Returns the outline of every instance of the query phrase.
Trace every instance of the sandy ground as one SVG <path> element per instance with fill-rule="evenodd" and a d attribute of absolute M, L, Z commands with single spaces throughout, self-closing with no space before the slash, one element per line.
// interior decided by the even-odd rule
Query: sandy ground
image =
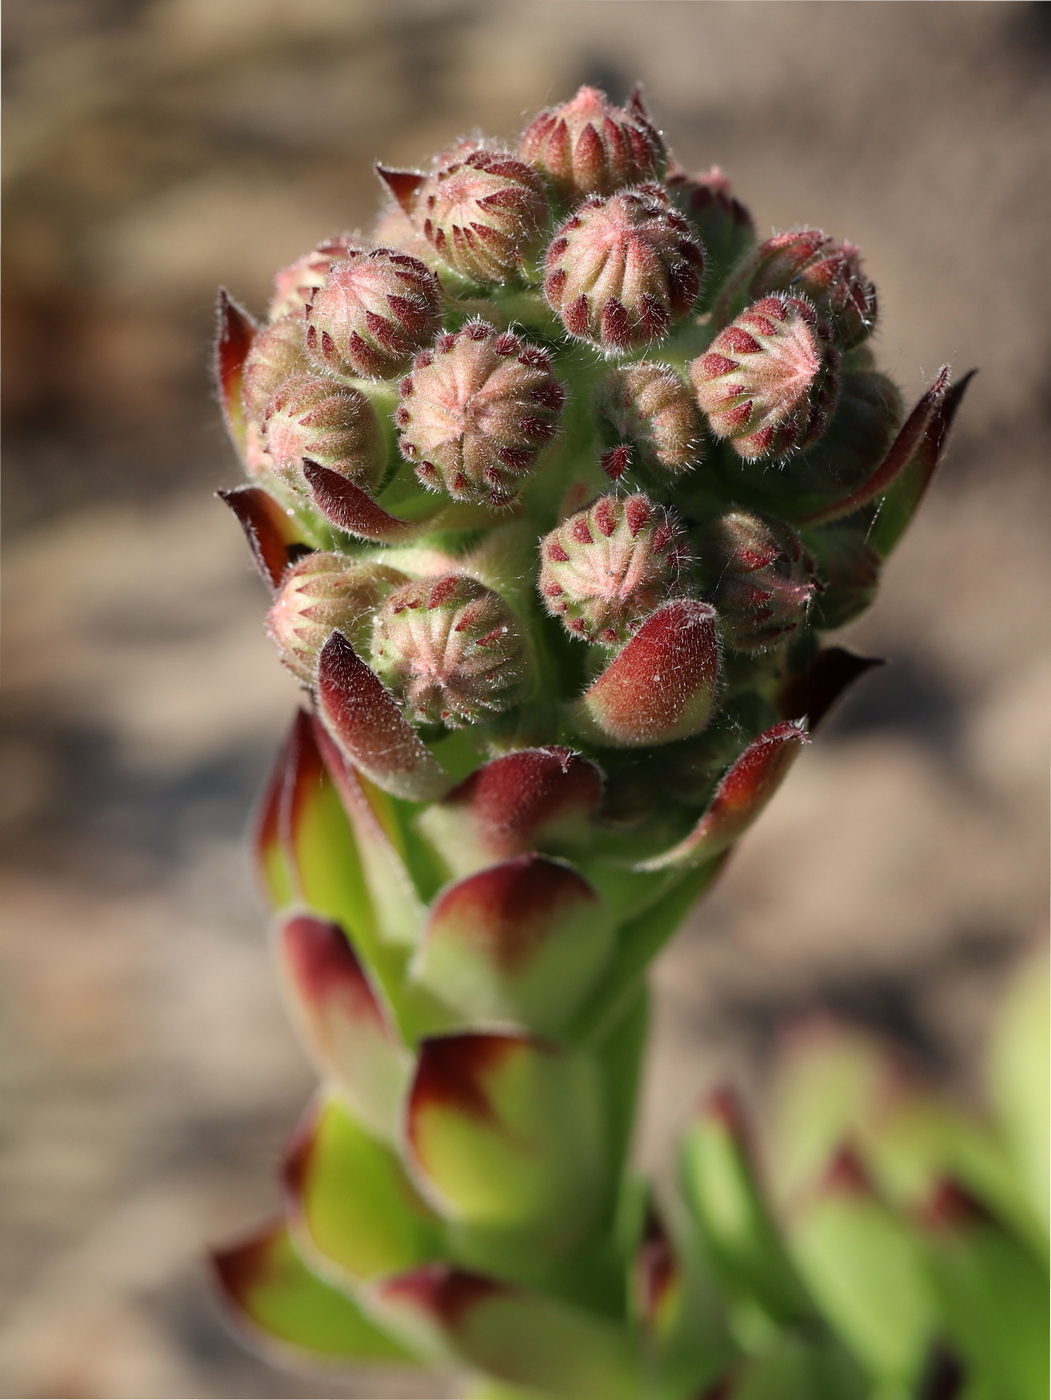
<path fill-rule="evenodd" d="M 368 161 L 414 162 L 473 124 L 511 138 L 527 112 L 587 79 L 622 94 L 639 75 L 684 165 L 723 164 L 764 230 L 814 222 L 860 243 L 881 291 L 881 357 L 913 397 L 943 361 L 981 367 L 944 471 L 851 644 L 891 658 L 809 749 L 716 891 L 656 969 L 658 1013 L 639 1156 L 659 1171 L 699 1092 L 727 1072 L 758 1096 L 782 1027 L 817 1005 L 886 1029 L 964 1094 L 977 1094 L 982 1037 L 999 988 L 1023 945 L 1042 934 L 1046 837 L 1045 760 L 1051 677 L 1048 637 L 1048 276 L 1051 31 L 1046 4 L 591 3 L 283 0 L 21 0 L 8 6 L 7 460 L 2 855 L 0 1392 L 23 1396 L 435 1396 L 442 1382 L 376 1375 L 296 1376 L 254 1360 L 225 1333 L 202 1281 L 201 1250 L 274 1204 L 273 1166 L 312 1082 L 279 1007 L 242 845 L 245 816 L 295 696 L 259 627 L 264 600 L 233 523 L 209 494 L 234 476 L 209 397 L 204 349 L 217 281 L 259 306 L 270 272 L 332 229 L 367 224 L 374 196 Z"/>

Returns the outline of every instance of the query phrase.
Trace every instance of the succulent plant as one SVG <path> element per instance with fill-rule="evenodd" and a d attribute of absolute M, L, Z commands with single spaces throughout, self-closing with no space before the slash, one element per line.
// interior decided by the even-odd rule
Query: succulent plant
<path fill-rule="evenodd" d="M 623 109 L 590 88 L 532 121 L 515 152 L 472 137 L 436 159 L 429 173 L 379 168 L 388 198 L 373 240 L 335 236 L 278 273 L 268 324 L 220 298 L 219 398 L 250 483 L 225 493 L 274 598 L 267 626 L 304 700 L 261 802 L 254 838 L 286 998 L 323 1083 L 288 1151 L 283 1217 L 217 1254 L 217 1272 L 232 1310 L 286 1353 L 458 1366 L 474 1378 L 476 1396 L 593 1398 L 862 1394 L 864 1374 L 910 1387 L 932 1330 L 915 1319 L 896 1371 L 836 1313 L 835 1287 L 790 1257 L 748 1171 L 734 1114 L 723 1101 L 689 1135 L 686 1207 L 661 1205 L 630 1165 L 631 1138 L 647 1015 L 647 968 L 777 789 L 817 721 L 871 661 L 828 643 L 823 632 L 860 612 L 931 479 L 964 388 L 943 370 L 909 415 L 863 345 L 876 305 L 854 248 L 809 230 L 756 244 L 752 220 L 717 169 L 691 178 L 674 165 L 637 92 Z M 864 1174 L 845 1159 L 821 1189 L 858 1232 L 879 1231 Z M 801 1254 L 823 1266 L 820 1223 Z"/>

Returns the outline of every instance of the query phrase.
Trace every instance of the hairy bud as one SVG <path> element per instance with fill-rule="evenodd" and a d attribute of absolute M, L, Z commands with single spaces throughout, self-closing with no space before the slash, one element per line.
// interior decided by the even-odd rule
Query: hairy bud
<path fill-rule="evenodd" d="M 589 641 L 615 646 L 625 642 L 639 623 L 672 595 L 686 557 L 686 538 L 673 514 L 639 493 L 628 496 L 603 495 L 589 507 L 566 519 L 542 541 L 539 589 L 548 613 L 561 618 L 568 631 Z"/>
<path fill-rule="evenodd" d="M 282 661 L 299 679 L 312 684 L 320 651 L 334 631 L 339 631 L 352 640 L 367 635 L 367 627 L 372 614 L 390 591 L 405 582 L 405 575 L 384 565 L 350 564 L 346 558 L 335 554 L 318 552 L 307 555 L 285 573 L 279 591 L 267 617 L 267 631 L 280 652 Z"/>
<path fill-rule="evenodd" d="M 762 298 L 744 311 L 712 341 L 708 351 L 691 363 L 690 373 L 699 404 L 716 436 L 728 438 L 738 455 L 749 460 L 778 456 L 818 439 L 836 398 L 838 358 L 811 305 L 800 299 L 781 295 Z"/>
<path fill-rule="evenodd" d="M 313 295 L 323 284 L 334 262 L 348 258 L 353 252 L 361 249 L 361 243 L 342 234 L 322 242 L 313 249 L 277 272 L 274 279 L 274 291 L 269 308 L 269 320 L 275 321 L 293 313 L 302 311 Z"/>
<path fill-rule="evenodd" d="M 293 376 L 309 371 L 310 367 L 305 351 L 303 318 L 299 315 L 290 314 L 263 328 L 255 337 L 244 364 L 241 393 L 245 414 L 249 424 L 261 426 L 270 397 L 285 381 Z"/>
<path fill-rule="evenodd" d="M 545 297 L 572 336 L 590 341 L 608 352 L 622 352 L 664 337 L 672 323 L 688 313 L 697 299 L 704 262 L 703 253 L 683 215 L 673 208 L 663 190 L 655 185 L 642 185 L 605 198 L 589 198 L 557 231 L 546 254 Z"/>
<path fill-rule="evenodd" d="M 555 436 L 565 392 L 551 374 L 550 355 L 509 332 L 499 333 L 489 324 L 474 320 L 455 333 L 440 335 L 433 347 L 416 356 L 410 375 L 401 383 L 401 401 L 395 413 L 402 455 L 413 464 L 421 484 L 433 489 L 444 488 L 456 500 L 504 506 L 513 500 L 542 447 Z"/>
<path fill-rule="evenodd" d="M 436 277 L 418 258 L 387 248 L 353 250 L 349 257 L 333 264 L 322 286 L 315 292 L 306 310 L 306 343 L 308 352 L 322 368 L 344 375 L 387 379 L 405 368 L 413 354 L 432 338 L 441 324 L 441 292 Z"/>
<path fill-rule="evenodd" d="M 387 459 L 383 432 L 372 404 L 362 392 L 324 376 L 300 375 L 285 381 L 269 400 L 264 417 L 266 447 L 276 473 L 297 490 L 306 490 L 302 473 L 304 458 L 338 472 L 368 491 L 378 484 Z"/>
<path fill-rule="evenodd" d="M 652 123 L 637 89 L 632 93 L 626 108 L 616 108 L 597 88 L 582 86 L 570 102 L 541 112 L 523 133 L 518 153 L 548 177 L 559 199 L 570 200 L 592 195 L 608 195 L 625 186 L 659 178 L 667 158 L 663 139 Z"/>
<path fill-rule="evenodd" d="M 701 309 L 706 309 L 731 269 L 755 242 L 755 227 L 750 211 L 732 194 L 729 182 L 718 166 L 713 166 L 707 173 L 690 175 L 679 167 L 669 170 L 665 183 L 676 205 L 689 219 L 699 233 L 706 261 L 706 293 L 702 298 Z"/>
<path fill-rule="evenodd" d="M 716 324 L 724 324 L 750 301 L 779 291 L 808 297 L 822 315 L 828 319 L 842 348 L 851 348 L 866 338 L 875 324 L 877 309 L 875 286 L 862 275 L 859 249 L 851 243 L 835 241 L 820 230 L 806 229 L 774 235 L 757 246 L 751 256 L 737 268 L 719 297 L 715 311 Z"/>
<path fill-rule="evenodd" d="M 375 616 L 371 658 L 373 669 L 405 706 L 406 715 L 414 722 L 458 727 L 480 723 L 514 706 L 522 697 L 527 675 L 527 644 L 518 622 L 500 595 L 470 577 L 452 574 L 416 580 L 393 592 Z"/>
<path fill-rule="evenodd" d="M 698 534 L 700 568 L 711 599 L 718 609 L 722 631 L 727 643 L 737 651 L 763 651 L 794 633 L 803 621 L 815 591 L 814 564 L 795 531 L 782 520 L 733 509 L 709 522 Z"/>
<path fill-rule="evenodd" d="M 627 440 L 634 448 L 644 466 L 673 473 L 680 472 L 699 461 L 703 428 L 701 417 L 688 386 L 673 368 L 659 363 L 640 361 L 612 369 L 605 377 L 600 386 L 597 405 L 600 419 L 607 430 L 607 438 L 617 443 Z M 603 457 L 603 466 L 614 476 L 620 476 L 624 468 L 615 448 Z"/>

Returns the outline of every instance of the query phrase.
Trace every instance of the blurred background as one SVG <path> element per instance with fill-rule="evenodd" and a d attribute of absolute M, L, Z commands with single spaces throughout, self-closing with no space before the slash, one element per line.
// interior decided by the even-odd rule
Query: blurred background
<path fill-rule="evenodd" d="M 757 1098 L 784 1026 L 820 1007 L 881 1029 L 962 1095 L 979 1099 L 982 1040 L 1001 985 L 1026 944 L 1042 936 L 1045 835 L 1045 724 L 1050 709 L 1048 500 L 1051 180 L 1051 5 L 1012 3 L 672 3 L 632 0 L 8 0 L 7 13 L 6 447 L 2 854 L 0 1388 L 5 1395 L 78 1397 L 439 1395 L 444 1383 L 405 1376 L 299 1376 L 266 1367 L 228 1338 L 207 1294 L 201 1251 L 275 1205 L 274 1167 L 313 1081 L 279 1007 L 242 839 L 247 814 L 296 696 L 260 628 L 265 601 L 234 521 L 210 493 L 237 478 L 208 383 L 215 285 L 262 311 L 271 273 L 330 232 L 369 224 L 378 194 L 370 163 L 415 164 L 472 126 L 513 141 L 530 112 L 589 81 L 621 99 L 639 77 L 683 165 L 726 168 L 763 232 L 811 223 L 860 243 L 880 291 L 882 361 L 913 400 L 943 361 L 982 369 L 962 410 L 943 472 L 850 644 L 893 663 L 867 679 L 805 756 L 708 903 L 657 968 L 658 1016 L 639 1156 L 660 1171 L 698 1093 L 727 1072 Z"/>

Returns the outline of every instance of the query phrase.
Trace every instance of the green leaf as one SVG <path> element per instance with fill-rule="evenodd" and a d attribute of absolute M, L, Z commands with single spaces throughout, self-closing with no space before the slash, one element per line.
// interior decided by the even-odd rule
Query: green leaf
<path fill-rule="evenodd" d="M 993 1104 L 1003 1128 L 1014 1165 L 1034 1215 L 1041 1225 L 1040 1246 L 1046 1254 L 1051 1168 L 1051 1084 L 1049 1036 L 1049 978 L 1044 955 L 1026 960 L 1001 1008 L 991 1047 L 988 1078 Z"/>

